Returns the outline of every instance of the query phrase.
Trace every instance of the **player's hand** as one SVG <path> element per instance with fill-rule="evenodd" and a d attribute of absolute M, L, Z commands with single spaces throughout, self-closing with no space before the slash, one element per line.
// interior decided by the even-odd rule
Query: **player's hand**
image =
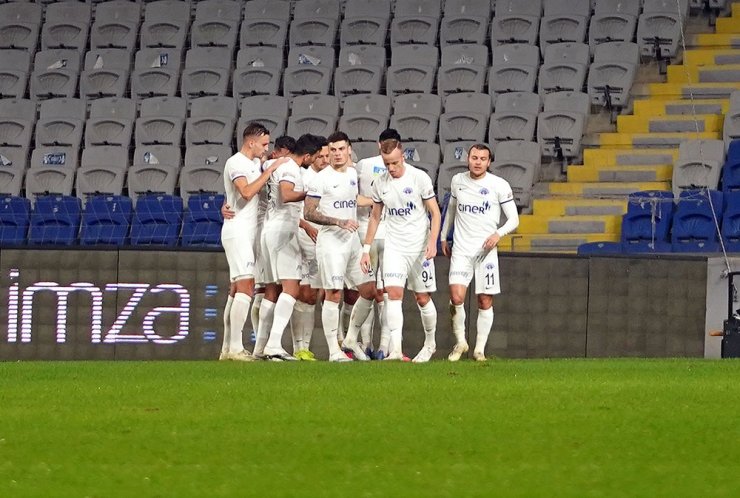
<path fill-rule="evenodd" d="M 315 244 L 317 240 L 318 231 L 313 225 L 307 224 L 304 228 L 304 230 L 311 240 L 312 240 Z"/>
<path fill-rule="evenodd" d="M 362 271 L 366 274 L 370 273 L 369 272 L 371 267 L 371 263 L 370 256 L 368 253 L 363 253 L 360 260 L 360 264 Z"/>
<path fill-rule="evenodd" d="M 425 253 L 425 259 L 430 260 L 434 258 L 437 254 L 437 246 L 436 241 L 429 241 Z"/>
<path fill-rule="evenodd" d="M 273 172 L 281 165 L 287 162 L 289 158 L 285 157 L 281 157 L 272 162 L 269 167 L 264 170 L 266 171 Z"/>
<path fill-rule="evenodd" d="M 353 232 L 357 231 L 359 227 L 359 223 L 355 220 L 349 219 L 341 219 L 337 224 L 340 228 Z"/>
<path fill-rule="evenodd" d="M 221 209 L 221 213 L 224 219 L 233 219 L 235 216 L 235 212 L 231 210 L 231 206 L 226 203 L 224 203 Z"/>
<path fill-rule="evenodd" d="M 483 247 L 486 250 L 490 250 L 496 247 L 500 239 L 500 235 L 496 232 L 495 232 L 487 238 L 484 242 Z"/>
<path fill-rule="evenodd" d="M 448 241 L 446 240 L 442 240 L 441 243 L 441 247 L 443 255 L 449 257 L 451 256 L 451 252 Z"/>

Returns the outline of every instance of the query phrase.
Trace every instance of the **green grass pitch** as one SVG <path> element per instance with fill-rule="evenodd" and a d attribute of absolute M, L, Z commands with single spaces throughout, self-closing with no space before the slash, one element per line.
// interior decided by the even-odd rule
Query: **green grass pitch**
<path fill-rule="evenodd" d="M 740 497 L 740 361 L 671 360 L 498 360 L 485 363 L 437 361 L 423 365 L 391 363 L 343 364 L 241 364 L 218 362 L 54 362 L 0 363 L 0 497 L 43 496 L 327 496 L 693 496 Z"/>

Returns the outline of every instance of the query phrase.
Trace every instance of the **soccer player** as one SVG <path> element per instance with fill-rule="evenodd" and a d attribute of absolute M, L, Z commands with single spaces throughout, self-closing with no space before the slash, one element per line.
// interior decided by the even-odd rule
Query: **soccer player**
<path fill-rule="evenodd" d="M 376 304 L 381 333 L 379 348 L 377 352 L 372 353 L 372 339 L 374 323 L 372 312 L 361 328 L 361 337 L 367 354 L 382 360 L 388 353 L 390 337 L 386 322 L 384 310 L 388 297 L 383 289 L 381 261 L 382 263 L 385 234 L 385 224 L 383 215 L 370 249 L 370 255 L 372 268 L 376 276 L 377 293 L 376 298 Z M 400 134 L 394 129 L 389 128 L 381 132 L 378 141 L 379 155 L 359 160 L 355 166 L 358 173 L 359 189 L 360 197 L 358 197 L 358 219 L 360 240 L 365 240 L 372 206 L 372 182 L 387 170 L 379 151 L 386 140 L 395 140 L 400 143 L 401 139 Z"/>
<path fill-rule="evenodd" d="M 456 338 L 456 344 L 447 359 L 457 361 L 469 348 L 465 338 L 465 318 L 464 303 L 469 283 L 474 276 L 478 304 L 477 335 L 473 358 L 478 361 L 485 361 L 485 347 L 494 320 L 493 296 L 500 293 L 499 268 L 497 253 L 497 244 L 502 237 L 516 229 L 519 219 L 511 188 L 507 181 L 488 172 L 492 153 L 487 145 L 477 144 L 468 149 L 468 172 L 458 173 L 451 180 L 451 193 L 441 237 L 441 246 L 444 255 L 451 256 L 449 275 L 450 305 L 453 332 Z M 451 250 L 446 238 L 454 225 L 453 244 Z M 498 226 L 502 210 L 508 220 L 504 225 Z"/>
<path fill-rule="evenodd" d="M 305 220 L 306 226 L 298 232 L 298 238 L 301 251 L 302 263 L 302 276 L 298 297 L 291 320 L 291 328 L 293 336 L 294 356 L 300 360 L 309 361 L 314 361 L 316 356 L 309 350 L 315 321 L 315 306 L 319 299 L 320 283 L 316 258 L 316 239 L 320 226 Z M 329 150 L 328 143 L 325 137 L 317 137 L 321 148 L 314 161 L 309 167 L 302 170 L 302 182 L 306 191 L 317 174 L 329 165 Z M 301 207 L 301 215 L 303 218 L 303 207 Z"/>
<path fill-rule="evenodd" d="M 254 356 L 280 361 L 297 359 L 284 350 L 281 343 L 283 332 L 291 317 L 298 294 L 301 277 L 301 257 L 298 239 L 298 229 L 306 223 L 300 219 L 300 206 L 305 197 L 300 168 L 311 164 L 320 150 L 320 143 L 314 135 L 306 134 L 297 139 L 295 151 L 272 174 L 268 182 L 269 196 L 267 217 L 262 229 L 261 248 L 264 261 L 264 271 L 266 286 L 265 295 L 261 304 Z M 268 330 L 270 316 L 272 316 L 272 324 Z"/>
<path fill-rule="evenodd" d="M 404 288 L 408 279 L 408 286 L 415 294 L 425 334 L 424 346 L 412 361 L 419 363 L 429 361 L 436 350 L 436 334 L 437 312 L 429 293 L 436 291 L 434 260 L 440 228 L 440 213 L 430 177 L 423 171 L 405 163 L 400 140 L 390 139 L 383 142 L 380 153 L 388 170 L 373 182 L 373 206 L 364 243 L 361 264 L 364 271 L 372 269 L 369 253 L 385 207 L 386 225 L 385 245 L 382 263 L 383 279 L 389 300 L 386 306 L 386 314 L 391 340 L 388 360 L 402 360 L 402 334 L 403 320 L 402 303 Z"/>
<path fill-rule="evenodd" d="M 336 132 L 328 137 L 331 165 L 317 174 L 310 185 L 304 204 L 304 215 L 307 220 L 321 225 L 317 239 L 316 252 L 321 285 L 325 292 L 325 299 L 322 309 L 322 322 L 330 354 L 330 361 L 350 361 L 339 347 L 337 336 L 339 324 L 339 307 L 343 286 L 356 287 L 360 296 L 353 308 L 353 314 L 364 314 L 363 322 L 370 312 L 375 294 L 374 275 L 361 270 L 360 263 L 362 246 L 356 232 L 359 226 L 357 219 L 357 209 L 358 183 L 356 170 L 350 166 L 351 142 L 344 132 Z M 357 340 L 359 327 L 352 327 L 354 318 L 350 317 L 350 324 L 343 346 L 352 351 L 356 360 L 369 360 Z"/>
<path fill-rule="evenodd" d="M 224 313 L 225 326 L 224 339 L 220 360 L 252 361 L 252 355 L 244 349 L 242 338 L 242 330 L 248 316 L 255 285 L 255 252 L 258 209 L 258 194 L 273 172 L 282 163 L 276 162 L 262 173 L 261 166 L 261 158 L 269 144 L 269 132 L 262 124 L 252 122 L 247 125 L 243 133 L 243 142 L 240 150 L 226 161 L 224 169 L 224 176 L 226 203 L 233 207 L 234 217 L 224 221 L 221 236 L 230 271 L 231 287 Z"/>

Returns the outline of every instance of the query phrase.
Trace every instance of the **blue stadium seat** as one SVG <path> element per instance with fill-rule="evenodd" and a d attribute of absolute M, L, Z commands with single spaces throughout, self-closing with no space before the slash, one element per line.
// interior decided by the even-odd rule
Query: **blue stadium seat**
<path fill-rule="evenodd" d="M 606 255 L 621 254 L 623 250 L 622 243 L 619 242 L 603 241 L 596 242 L 584 243 L 579 245 L 577 251 L 577 255 Z"/>
<path fill-rule="evenodd" d="M 728 252 L 740 252 L 740 191 L 729 192 L 724 194 L 725 208 L 723 214 L 721 231 L 724 241 L 725 247 Z"/>
<path fill-rule="evenodd" d="M 720 249 L 715 219 L 719 226 L 722 222 L 722 208 L 723 196 L 721 192 L 712 190 L 686 190 L 681 192 L 674 217 L 672 236 L 672 247 L 674 252 L 714 252 Z"/>
<path fill-rule="evenodd" d="M 205 195 L 192 195 L 188 200 L 188 209 L 185 215 L 185 219 L 182 232 L 182 246 L 220 246 L 221 242 L 221 229 L 223 221 L 220 210 L 224 202 L 224 195 L 203 194 Z"/>
<path fill-rule="evenodd" d="M 740 140 L 734 140 L 730 143 L 722 173 L 723 192 L 726 194 L 731 192 L 740 190 Z"/>
<path fill-rule="evenodd" d="M 643 191 L 630 194 L 627 213 L 623 216 L 621 242 L 624 253 L 653 253 L 672 252 L 669 233 L 674 212 L 673 192 L 669 191 Z"/>
<path fill-rule="evenodd" d="M 23 197 L 5 196 L 0 199 L 0 245 L 16 245 L 25 244 L 30 221 L 31 203 L 27 198 Z"/>
<path fill-rule="evenodd" d="M 173 246 L 177 244 L 183 219 L 183 200 L 179 197 L 168 195 L 143 195 L 138 198 L 132 221 L 130 238 L 133 245 L 156 245 Z"/>
<path fill-rule="evenodd" d="M 74 245 L 77 241 L 81 217 L 81 199 L 72 196 L 50 195 L 37 197 L 35 202 L 35 206 L 31 214 L 31 223 L 29 235 L 29 243 L 37 245 Z"/>
<path fill-rule="evenodd" d="M 115 245 L 122 245 L 126 243 L 132 216 L 133 206 L 131 198 L 123 196 L 106 196 L 101 195 L 89 197 L 82 218 L 80 241 L 82 245 L 94 245 L 98 244 Z"/>

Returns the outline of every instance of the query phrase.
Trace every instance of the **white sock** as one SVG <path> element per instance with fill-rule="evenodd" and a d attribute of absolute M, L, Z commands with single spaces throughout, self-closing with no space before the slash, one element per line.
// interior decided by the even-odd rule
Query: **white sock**
<path fill-rule="evenodd" d="M 285 329 L 292 315 L 296 299 L 283 291 L 280 295 L 275 305 L 273 317 L 273 321 L 266 348 L 275 349 L 282 348 L 282 337 Z"/>
<path fill-rule="evenodd" d="M 264 297 L 264 293 L 260 293 L 254 295 L 251 311 L 251 318 L 252 330 L 256 333 L 259 327 L 259 317 L 261 304 Z"/>
<path fill-rule="evenodd" d="M 275 303 L 266 299 L 263 299 L 260 306 L 259 313 L 259 326 L 257 331 L 255 347 L 253 353 L 255 355 L 262 355 L 268 340 L 269 334 L 273 319 Z"/>
<path fill-rule="evenodd" d="M 379 347 L 378 349 L 382 351 L 387 355 L 389 348 L 390 336 L 390 332 L 387 323 L 387 312 L 388 294 L 383 294 L 383 303 L 378 303 L 378 314 L 379 316 L 381 333 Z"/>
<path fill-rule="evenodd" d="M 360 335 L 364 350 L 369 349 L 367 348 L 373 349 L 373 330 L 375 322 L 375 314 L 372 309 L 371 310 L 367 317 L 363 323 L 360 329 Z"/>
<path fill-rule="evenodd" d="M 313 313 L 312 313 L 314 306 L 297 300 L 294 307 L 293 314 L 291 318 L 291 323 L 294 347 L 294 352 L 302 350 L 308 350 L 310 343 L 310 332 L 308 336 L 308 342 L 306 342 L 306 329 L 309 325 L 307 322 L 313 319 Z M 310 326 L 312 331 L 313 326 L 312 322 Z"/>
<path fill-rule="evenodd" d="M 484 354 L 487 341 L 494 319 L 494 312 L 492 307 L 483 311 L 479 309 L 477 321 L 477 334 L 476 339 L 475 352 L 482 353 Z"/>
<path fill-rule="evenodd" d="M 310 351 L 311 345 L 312 335 L 314 330 L 315 322 L 315 316 L 316 306 L 314 303 L 313 305 L 304 303 L 304 310 L 301 312 L 304 314 L 303 327 L 303 344 L 305 349 Z"/>
<path fill-rule="evenodd" d="M 425 335 L 424 347 L 428 347 L 432 349 L 436 349 L 436 342 L 437 312 L 436 307 L 431 299 L 425 306 L 418 306 L 421 316 L 421 320 Z"/>
<path fill-rule="evenodd" d="M 455 305 L 450 301 L 450 310 L 452 325 L 452 330 L 456 338 L 457 343 L 461 343 L 465 342 L 465 323 L 466 315 L 463 304 L 459 305 Z"/>
<path fill-rule="evenodd" d="M 359 334 L 360 328 L 363 324 L 372 310 L 372 302 L 374 301 L 359 297 L 352 309 L 346 336 L 346 340 L 350 341 L 351 344 L 357 341 Z"/>
<path fill-rule="evenodd" d="M 230 326 L 230 312 L 233 302 L 233 298 L 230 294 L 227 298 L 227 302 L 224 309 L 224 313 L 223 317 L 224 327 L 222 347 L 221 352 L 226 354 L 229 350 Z"/>
<path fill-rule="evenodd" d="M 322 306 L 322 324 L 330 355 L 342 351 L 339 347 L 337 333 L 339 322 L 339 304 L 328 300 L 325 300 Z"/>
<path fill-rule="evenodd" d="M 402 354 L 402 331 L 403 323 L 402 300 L 390 300 L 390 298 L 386 304 L 387 321 L 388 325 L 390 338 L 389 354 Z"/>
<path fill-rule="evenodd" d="M 340 310 L 339 333 L 339 337 L 343 340 L 346 335 L 350 325 L 350 321 L 352 312 L 354 305 L 343 302 Z"/>
<path fill-rule="evenodd" d="M 249 311 L 251 303 L 251 299 L 246 293 L 236 293 L 230 311 L 230 327 L 229 350 L 232 354 L 244 350 L 242 333 L 244 325 L 249 315 Z"/>

